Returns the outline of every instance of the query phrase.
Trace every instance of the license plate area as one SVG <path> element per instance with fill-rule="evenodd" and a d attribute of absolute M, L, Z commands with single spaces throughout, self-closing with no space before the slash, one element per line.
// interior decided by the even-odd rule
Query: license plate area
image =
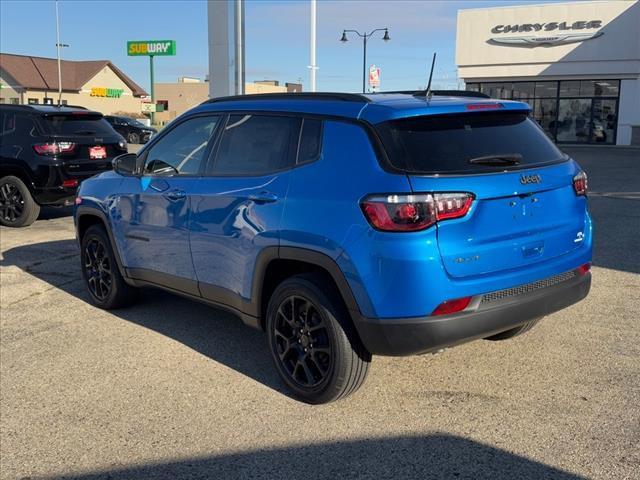
<path fill-rule="evenodd" d="M 92 159 L 103 159 L 107 157 L 106 147 L 104 146 L 94 146 L 89 148 L 89 158 Z"/>

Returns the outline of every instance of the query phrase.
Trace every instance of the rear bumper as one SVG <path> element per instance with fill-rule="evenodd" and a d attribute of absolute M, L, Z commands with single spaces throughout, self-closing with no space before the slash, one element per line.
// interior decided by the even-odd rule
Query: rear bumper
<path fill-rule="evenodd" d="M 469 309 L 459 313 L 445 316 L 389 319 L 370 319 L 361 317 L 355 319 L 356 328 L 364 345 L 372 354 L 398 356 L 424 353 L 482 338 L 516 327 L 534 319 L 545 316 L 574 304 L 586 297 L 589 291 L 591 282 L 591 273 L 581 275 L 577 274 L 572 278 L 557 284 L 495 301 L 483 302 L 481 296 L 474 298 Z"/>
<path fill-rule="evenodd" d="M 34 198 L 37 203 L 41 205 L 60 206 L 68 206 L 73 205 L 76 193 L 78 187 L 70 187 L 68 188 L 60 186 L 61 187 L 48 187 L 35 189 L 34 194 Z"/>

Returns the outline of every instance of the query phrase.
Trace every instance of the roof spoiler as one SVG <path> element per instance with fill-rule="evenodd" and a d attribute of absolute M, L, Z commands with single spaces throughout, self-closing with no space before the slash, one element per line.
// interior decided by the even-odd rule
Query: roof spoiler
<path fill-rule="evenodd" d="M 479 98 L 492 98 L 486 94 L 479 92 L 475 91 L 457 90 L 431 90 L 431 95 L 436 96 L 462 97 Z M 401 90 L 399 91 L 388 91 L 378 93 L 380 94 L 404 94 L 423 97 L 427 95 L 427 90 Z"/>

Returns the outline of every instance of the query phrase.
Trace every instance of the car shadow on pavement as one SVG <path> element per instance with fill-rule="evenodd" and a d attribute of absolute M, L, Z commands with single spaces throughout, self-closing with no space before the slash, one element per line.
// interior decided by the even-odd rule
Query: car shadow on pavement
<path fill-rule="evenodd" d="M 60 473 L 52 477 L 30 477 L 35 478 L 51 478 L 72 480 L 169 479 L 187 478 L 192 479 L 287 479 L 291 478 L 326 479 L 354 478 L 363 479 L 446 479 L 540 480 L 545 479 L 572 480 L 585 478 L 512 453 L 460 437 L 442 434 L 421 436 L 404 436 L 331 442 L 183 459 L 162 463 L 152 463 L 108 470 L 100 470 L 83 473 Z"/>
<path fill-rule="evenodd" d="M 141 299 L 131 307 L 108 311 L 112 315 L 154 331 L 180 342 L 195 351 L 227 366 L 287 396 L 287 390 L 273 368 L 264 333 L 243 324 L 239 318 L 228 312 L 157 289 L 146 288 L 141 291 Z M 59 240 L 14 247 L 4 252 L 0 263 L 2 267 L 15 266 L 37 278 L 88 303 L 89 297 L 81 278 L 79 252 L 75 240 Z"/>

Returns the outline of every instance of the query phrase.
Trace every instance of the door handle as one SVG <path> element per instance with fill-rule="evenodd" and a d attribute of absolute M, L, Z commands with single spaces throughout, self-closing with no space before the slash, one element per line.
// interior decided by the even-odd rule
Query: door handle
<path fill-rule="evenodd" d="M 251 201 L 258 204 L 263 204 L 276 202 L 278 199 L 277 195 L 267 191 L 263 191 L 258 193 L 249 195 L 248 198 Z"/>
<path fill-rule="evenodd" d="M 171 201 L 176 201 L 181 200 L 186 198 L 186 192 L 184 191 L 175 189 L 163 194 L 163 196 Z"/>

